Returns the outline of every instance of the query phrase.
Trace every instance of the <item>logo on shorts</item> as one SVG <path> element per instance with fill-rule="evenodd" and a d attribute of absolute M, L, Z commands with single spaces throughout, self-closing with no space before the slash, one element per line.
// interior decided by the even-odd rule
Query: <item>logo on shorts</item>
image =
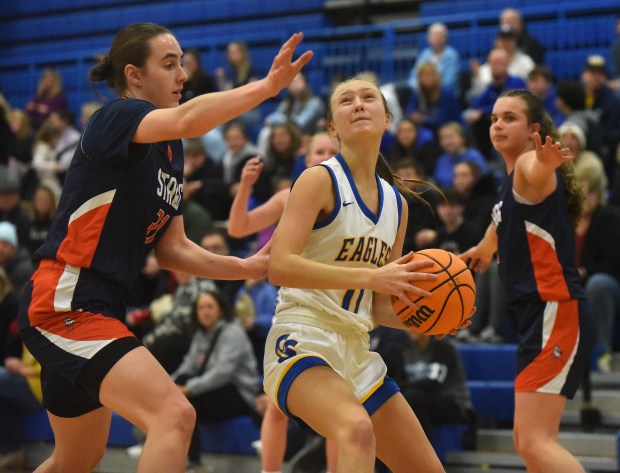
<path fill-rule="evenodd" d="M 70 318 L 66 317 L 65 319 L 64 317 L 64 323 L 67 328 L 71 329 L 75 325 L 76 321 Z"/>
<path fill-rule="evenodd" d="M 287 338 L 291 335 L 290 334 L 286 334 L 279 337 L 277 341 L 275 350 L 278 357 L 278 362 L 281 363 L 286 360 L 298 354 L 294 348 L 298 342 L 295 340 Z"/>
<path fill-rule="evenodd" d="M 562 357 L 562 351 L 559 345 L 555 345 L 553 348 L 553 357 L 556 359 L 558 359 Z"/>

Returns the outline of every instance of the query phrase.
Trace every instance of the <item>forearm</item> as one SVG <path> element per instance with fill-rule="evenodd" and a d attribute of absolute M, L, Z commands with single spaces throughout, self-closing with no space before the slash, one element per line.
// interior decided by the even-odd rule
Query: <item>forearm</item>
<path fill-rule="evenodd" d="M 236 238 L 240 238 L 248 235 L 247 228 L 249 216 L 248 205 L 249 200 L 252 189 L 251 186 L 244 185 L 243 181 L 242 181 L 234 198 L 229 215 L 228 230 L 229 235 Z"/>
<path fill-rule="evenodd" d="M 402 330 L 406 329 L 405 325 L 401 322 L 399 318 L 392 309 L 390 296 L 374 292 L 373 297 L 372 314 L 375 326 L 379 325 Z"/>
<path fill-rule="evenodd" d="M 200 95 L 177 107 L 169 108 L 155 109 L 145 116 L 133 137 L 132 141 L 139 143 L 151 143 L 184 138 L 192 138 L 201 136 L 218 126 L 254 108 L 276 92 L 270 88 L 267 79 L 263 79 L 229 91 L 217 92 Z"/>
<path fill-rule="evenodd" d="M 228 121 L 254 108 L 273 95 L 266 85 L 266 79 L 262 79 L 231 90 L 201 95 L 181 105 L 177 109 L 180 116 L 180 124 L 186 131 L 185 136 L 200 136 L 219 125 Z"/>
<path fill-rule="evenodd" d="M 484 235 L 482 240 L 480 241 L 478 245 L 481 249 L 483 253 L 492 255 L 492 254 L 496 253 L 498 244 L 497 241 L 497 233 L 495 224 L 491 223 L 487 228 Z"/>
<path fill-rule="evenodd" d="M 246 260 L 230 256 L 222 256 L 212 253 L 206 251 L 198 245 L 187 239 L 181 242 L 177 242 L 173 245 L 158 245 L 155 250 L 159 265 L 164 269 L 182 271 L 206 279 L 231 280 L 237 280 L 246 279 L 251 276 L 248 272 L 245 264 Z"/>
<path fill-rule="evenodd" d="M 558 167 L 558 164 L 550 161 L 542 161 L 538 159 L 535 152 L 532 152 L 526 157 L 530 159 L 523 159 L 522 165 L 520 166 L 523 177 L 532 187 L 537 187 L 542 186 L 547 183 L 549 179 L 555 172 Z"/>
<path fill-rule="evenodd" d="M 288 254 L 275 257 L 273 251 L 270 257 L 268 269 L 269 280 L 273 285 L 297 288 L 332 289 L 365 289 L 370 287 L 372 269 L 338 267 L 312 261 L 295 254 Z"/>

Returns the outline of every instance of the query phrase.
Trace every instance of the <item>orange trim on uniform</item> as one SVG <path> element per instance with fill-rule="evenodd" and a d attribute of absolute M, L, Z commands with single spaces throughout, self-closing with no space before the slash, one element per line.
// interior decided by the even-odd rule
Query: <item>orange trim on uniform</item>
<path fill-rule="evenodd" d="M 85 268 L 89 268 L 98 245 L 101 234 L 111 203 L 112 202 L 108 202 L 90 210 L 69 223 L 66 236 L 59 247 L 57 254 L 58 260 L 65 261 L 74 266 Z"/>
<path fill-rule="evenodd" d="M 53 314 L 47 321 L 36 327 L 50 333 L 70 340 L 81 341 L 93 341 L 110 340 L 128 337 L 133 337 L 135 335 L 120 321 L 112 317 L 108 317 L 97 313 L 76 311 L 72 311 Z"/>
<path fill-rule="evenodd" d="M 527 236 L 531 257 L 531 262 L 533 269 L 539 294 L 543 301 L 552 301 L 569 299 L 570 295 L 563 271 L 555 250 L 549 242 L 537 235 L 527 231 Z"/>
<path fill-rule="evenodd" d="M 515 392 L 535 392 L 551 381 L 563 371 L 570 360 L 579 339 L 579 300 L 571 300 L 558 302 L 557 310 L 555 314 L 555 322 L 551 330 L 549 338 L 539 354 L 528 366 L 519 373 L 515 380 Z"/>
<path fill-rule="evenodd" d="M 28 311 L 28 315 L 31 326 L 36 326 L 48 319 L 50 315 L 55 312 L 54 303 L 56 288 L 63 273 L 64 265 L 55 261 L 47 260 L 43 260 L 31 278 L 33 285 L 31 301 Z"/>

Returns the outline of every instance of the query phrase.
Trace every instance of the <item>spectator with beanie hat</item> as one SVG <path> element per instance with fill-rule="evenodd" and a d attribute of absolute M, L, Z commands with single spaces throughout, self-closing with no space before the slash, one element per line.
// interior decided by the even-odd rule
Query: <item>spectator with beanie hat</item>
<path fill-rule="evenodd" d="M 31 223 L 31 219 L 26 209 L 21 206 L 21 171 L 18 163 L 14 161 L 4 166 L 0 166 L 0 221 L 8 221 L 15 225 L 19 241 L 27 241 L 28 231 Z"/>
<path fill-rule="evenodd" d="M 601 130 L 602 146 L 600 155 L 604 163 L 608 178 L 612 178 L 615 165 L 615 152 L 620 136 L 620 102 L 607 84 L 608 74 L 606 61 L 603 56 L 595 54 L 587 57 L 581 79 L 585 93 L 585 101 L 586 109 L 594 111 L 598 115 Z"/>
<path fill-rule="evenodd" d="M 27 249 L 19 246 L 17 233 L 15 225 L 7 221 L 0 222 L 0 265 L 6 272 L 17 293 L 20 294 L 26 284 L 29 280 L 33 272 L 34 268 Z"/>

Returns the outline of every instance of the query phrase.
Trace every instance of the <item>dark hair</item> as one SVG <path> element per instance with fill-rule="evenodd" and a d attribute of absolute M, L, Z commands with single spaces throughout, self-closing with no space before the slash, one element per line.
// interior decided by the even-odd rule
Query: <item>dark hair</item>
<path fill-rule="evenodd" d="M 289 119 L 294 110 L 295 103 L 298 103 L 304 105 L 312 98 L 315 96 L 306 78 L 300 71 L 298 75 L 303 78 L 303 80 L 306 86 L 299 94 L 296 98 L 293 94 L 288 90 L 283 100 L 284 104 L 283 112 L 285 116 Z"/>
<path fill-rule="evenodd" d="M 68 124 L 71 125 L 75 125 L 75 112 L 72 110 L 68 108 L 64 108 L 51 112 L 56 114 L 63 122 Z"/>
<path fill-rule="evenodd" d="M 537 65 L 530 71 L 527 77 L 531 80 L 537 77 L 542 77 L 548 82 L 553 82 L 553 78 L 551 70 L 547 67 L 542 65 Z"/>
<path fill-rule="evenodd" d="M 302 134 L 300 129 L 295 122 L 288 120 L 284 122 L 276 124 L 271 126 L 271 131 L 267 151 L 267 157 L 269 161 L 269 166 L 273 167 L 276 166 L 284 161 L 295 159 L 297 156 L 302 143 Z M 278 128 L 284 129 L 289 134 L 291 141 L 289 148 L 282 153 L 273 149 L 273 142 L 274 130 Z"/>
<path fill-rule="evenodd" d="M 90 71 L 89 77 L 92 82 L 106 81 L 108 86 L 120 95 L 124 92 L 127 86 L 125 75 L 125 67 L 129 64 L 139 67 L 144 67 L 150 53 L 149 41 L 156 36 L 163 34 L 171 34 L 167 27 L 152 23 L 140 23 L 130 25 L 120 30 L 115 36 L 107 56 L 97 57 L 98 62 Z"/>
<path fill-rule="evenodd" d="M 250 136 L 248 132 L 247 128 L 241 121 L 237 120 L 232 120 L 225 125 L 223 133 L 225 137 L 227 133 L 230 129 L 238 129 L 242 134 L 245 138 L 245 139 L 249 141 L 250 140 Z"/>
<path fill-rule="evenodd" d="M 547 136 L 549 136 L 555 141 L 559 141 L 559 134 L 549 114 L 545 112 L 544 104 L 542 100 L 529 91 L 524 89 L 514 89 L 502 93 L 499 97 L 513 97 L 521 99 L 525 105 L 525 114 L 529 125 L 536 123 L 540 124 L 541 128 L 539 132 L 542 141 L 545 142 Z M 570 162 L 566 162 L 560 166 L 559 170 L 566 187 L 567 205 L 572 224 L 576 226 L 583 212 L 584 193 L 575 176 L 574 171 L 574 165 Z"/>
<path fill-rule="evenodd" d="M 235 315 L 231 304 L 225 294 L 219 290 L 215 289 L 201 290 L 196 297 L 192 308 L 191 321 L 193 328 L 197 329 L 202 328 L 198 320 L 197 309 L 198 302 L 201 295 L 209 295 L 214 298 L 221 312 L 220 319 L 230 323 L 233 320 Z"/>
<path fill-rule="evenodd" d="M 425 172 L 423 166 L 417 161 L 416 161 L 414 157 L 404 157 L 394 163 L 393 163 L 391 167 L 395 171 L 406 168 L 413 168 L 418 176 L 425 176 Z"/>
<path fill-rule="evenodd" d="M 194 139 L 188 139 L 183 145 L 185 156 L 189 155 L 193 156 L 198 155 L 203 155 L 208 156 L 205 146 L 200 138 L 196 138 Z"/>
<path fill-rule="evenodd" d="M 442 192 L 444 196 L 443 202 L 439 202 L 438 205 L 456 206 L 457 205 L 465 206 L 465 202 L 466 200 L 464 195 L 453 187 L 449 186 L 451 187 L 442 188 Z"/>
<path fill-rule="evenodd" d="M 580 82 L 576 80 L 566 80 L 560 82 L 557 86 L 556 91 L 557 97 L 563 101 L 571 110 L 584 110 L 586 107 L 586 99 L 585 92 Z"/>
<path fill-rule="evenodd" d="M 202 67 L 201 54 L 199 49 L 197 48 L 190 48 L 184 52 L 184 56 L 191 55 L 195 58 L 198 69 L 201 69 Z"/>

